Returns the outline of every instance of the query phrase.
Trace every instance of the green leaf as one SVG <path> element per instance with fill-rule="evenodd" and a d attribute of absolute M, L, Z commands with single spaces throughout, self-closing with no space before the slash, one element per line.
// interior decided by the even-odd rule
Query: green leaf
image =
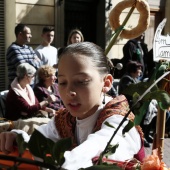
<path fill-rule="evenodd" d="M 170 96 L 166 91 L 162 90 L 158 90 L 156 91 L 155 91 L 146 95 L 144 98 L 146 99 L 144 100 L 150 100 L 154 99 L 157 100 L 158 103 L 160 108 L 163 110 L 168 109 L 170 106 Z"/>
<path fill-rule="evenodd" d="M 122 170 L 122 168 L 121 168 L 116 165 L 96 165 L 83 169 L 86 170 Z M 81 170 L 83 170 L 82 168 Z"/>
<path fill-rule="evenodd" d="M 155 81 L 156 79 L 156 75 L 158 70 L 160 66 L 160 65 L 157 64 L 156 67 L 154 67 L 151 75 L 148 80 L 148 82 L 152 82 L 151 83 Z"/>
<path fill-rule="evenodd" d="M 126 125 L 122 131 L 122 133 L 123 135 L 131 129 L 134 125 L 134 123 L 132 121 L 128 120 L 128 124 Z"/>
<path fill-rule="evenodd" d="M 136 91 L 132 96 L 133 96 L 133 103 L 136 103 L 137 99 L 138 100 L 140 96 Z"/>
<path fill-rule="evenodd" d="M 141 122 L 148 109 L 148 108 L 150 101 L 147 101 L 146 103 L 145 101 L 139 109 L 135 109 L 134 112 L 135 116 L 134 123 L 136 125 L 140 125 Z"/>
<path fill-rule="evenodd" d="M 55 143 L 53 148 L 52 155 L 53 156 L 56 161 L 57 159 L 58 164 L 61 165 L 63 164 L 65 160 L 64 157 L 64 152 L 70 149 L 72 145 L 72 139 L 70 138 L 64 138 L 66 139 L 62 139 Z"/>
<path fill-rule="evenodd" d="M 117 148 L 118 148 L 119 144 L 114 144 L 116 145 L 111 146 L 113 145 L 109 145 L 107 149 L 105 154 L 104 155 L 105 157 L 106 155 L 106 157 L 115 153 Z"/>
<path fill-rule="evenodd" d="M 153 82 L 141 82 L 134 84 L 130 84 L 123 92 L 123 94 L 127 95 L 132 96 L 136 93 L 141 96 L 150 86 Z M 150 90 L 153 91 L 154 91 L 158 89 L 158 88 L 159 87 L 155 86 Z"/>
<path fill-rule="evenodd" d="M 16 140 L 18 148 L 18 151 L 21 156 L 23 154 L 27 147 L 27 143 L 25 142 L 23 137 L 22 134 L 18 134 Z"/>
<path fill-rule="evenodd" d="M 53 149 L 54 143 L 53 141 L 43 136 L 39 131 L 35 130 L 31 136 L 30 141 L 29 139 L 28 146 L 30 151 L 33 155 L 41 158 L 45 160 L 46 155 L 51 153 L 52 149 Z"/>
<path fill-rule="evenodd" d="M 116 128 L 108 122 L 106 121 L 104 124 L 109 127 L 114 128 Z"/>
<path fill-rule="evenodd" d="M 157 68 L 156 79 L 157 79 L 164 74 L 167 70 L 169 66 L 170 65 L 166 62 L 162 62 L 161 64 L 160 62 L 160 65 L 158 69 Z"/>
<path fill-rule="evenodd" d="M 157 100 L 160 108 L 163 110 L 165 110 L 169 108 L 170 106 L 170 98 L 169 94 L 164 91 L 165 92 L 160 92 L 159 95 L 159 99 Z"/>

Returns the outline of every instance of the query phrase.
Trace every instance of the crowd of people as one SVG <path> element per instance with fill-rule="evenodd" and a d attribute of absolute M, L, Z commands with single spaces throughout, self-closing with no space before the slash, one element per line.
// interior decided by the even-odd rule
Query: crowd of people
<path fill-rule="evenodd" d="M 104 54 L 104 50 L 95 44 L 88 42 L 84 42 L 80 43 L 75 43 L 66 47 L 60 56 L 58 64 L 58 88 L 64 107 L 57 112 L 48 123 L 40 126 L 36 129 L 46 137 L 52 139 L 53 141 L 57 141 L 63 138 L 73 137 L 75 142 L 72 146 L 78 146 L 71 150 L 64 153 L 65 161 L 62 167 L 69 170 L 92 166 L 92 159 L 100 153 L 105 147 L 112 135 L 113 128 L 106 125 L 105 121 L 116 128 L 125 116 L 129 108 L 127 99 L 123 95 L 113 98 L 105 94 L 112 88 L 113 77 L 109 72 L 108 60 Z M 110 143 L 113 145 L 119 143 L 120 146 L 115 153 L 110 155 L 109 159 L 120 161 L 124 161 L 134 157 L 141 161 L 144 157 L 144 152 L 142 132 L 141 128 L 134 127 L 127 132 L 125 136 L 123 135 L 121 130 L 127 125 L 127 120 L 122 126 L 120 131 L 116 135 L 115 139 Z M 16 138 L 18 130 L 13 130 L 10 132 L 2 132 L 0 135 L 0 149 L 5 153 L 11 153 L 13 142 Z M 29 140 L 29 136 L 23 131 L 22 132 L 25 141 Z M 133 121 L 135 116 L 131 113 L 128 118 L 129 120 Z M 51 76 L 55 76 L 53 72 Z M 21 135 L 21 130 L 18 131 Z M 48 74 L 46 74 L 48 78 Z"/>
<path fill-rule="evenodd" d="M 22 119 L 28 119 L 34 117 L 39 117 L 50 118 L 50 121 L 36 129 L 46 137 L 56 142 L 61 139 L 69 137 L 74 138 L 73 149 L 64 153 L 65 161 L 62 166 L 64 169 L 73 170 L 88 167 L 93 165 L 92 159 L 100 154 L 104 149 L 113 133 L 113 129 L 106 124 L 109 124 L 116 128 L 127 113 L 132 103 L 132 96 L 128 96 L 123 92 L 131 84 L 140 82 L 148 76 L 147 66 L 144 55 L 148 55 L 146 44 L 139 42 L 139 38 L 143 40 L 143 35 L 134 40 L 130 40 L 124 47 L 124 58 L 121 60 L 125 66 L 126 70 L 123 69 L 121 75 L 118 90 L 112 96 L 109 89 L 113 89 L 113 77 L 110 73 L 110 66 L 102 48 L 90 42 L 84 42 L 83 34 L 77 29 L 71 30 L 68 39 L 67 46 L 58 49 L 51 45 L 54 39 L 54 27 L 44 27 L 42 31 L 42 43 L 34 50 L 29 46 L 25 44 L 30 42 L 31 35 L 31 31 L 29 27 L 19 23 L 15 28 L 16 41 L 11 44 L 7 51 L 7 59 L 9 86 L 9 90 L 6 100 L 6 113 L 5 117 L 9 120 L 17 122 Z M 144 158 L 144 144 L 146 147 L 145 137 L 140 126 L 131 128 L 124 136 L 121 132 L 127 124 L 126 120 L 111 143 L 112 145 L 119 144 L 119 146 L 114 154 L 109 155 L 107 158 L 118 161 L 123 161 L 134 158 L 140 161 Z M 15 129 L 11 131 L 0 132 L 0 150 L 6 154 L 13 152 L 13 144 L 16 139 L 18 133 L 23 135 L 26 142 L 31 137 L 23 129 L 19 131 Z M 128 120 L 134 121 L 134 114 L 130 113 Z"/>
<path fill-rule="evenodd" d="M 122 95 L 121 94 L 125 95 L 131 107 L 133 103 L 133 94 L 130 95 L 125 93 L 127 92 L 129 84 L 137 84 L 141 82 L 146 82 L 152 75 L 156 66 L 156 64 L 153 60 L 153 50 L 152 48 L 149 52 L 147 46 L 147 45 L 144 41 L 145 35 L 144 33 L 140 35 L 140 36 L 133 39 L 127 41 L 127 42 L 123 47 L 123 55 L 122 59 L 118 59 L 112 60 L 114 65 L 118 63 L 122 63 L 124 67 L 120 70 L 116 70 L 116 75 L 119 80 L 118 89 L 118 95 Z M 158 109 L 158 103 L 155 99 L 151 100 L 149 104 L 144 117 L 140 124 L 143 130 L 144 134 L 144 146 L 146 147 L 150 147 L 150 143 L 154 142 L 153 141 L 154 135 L 156 132 L 156 124 Z M 170 120 L 169 111 L 167 111 L 166 116 L 165 133 L 165 137 L 170 137 L 169 122 Z"/>

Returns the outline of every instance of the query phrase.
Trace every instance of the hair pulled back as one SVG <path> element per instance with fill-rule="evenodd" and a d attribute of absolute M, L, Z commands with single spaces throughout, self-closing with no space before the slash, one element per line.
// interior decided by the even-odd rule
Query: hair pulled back
<path fill-rule="evenodd" d="M 58 64 L 60 64 L 60 59 L 61 61 L 62 56 L 67 55 L 72 55 L 70 56 L 77 55 L 83 55 L 89 58 L 90 58 L 94 65 L 98 70 L 100 74 L 106 74 L 110 73 L 109 62 L 109 61 L 106 56 L 105 57 L 104 50 L 102 48 L 95 44 L 90 42 L 82 42 L 78 43 L 75 43 L 68 46 L 64 49 L 60 57 Z"/>

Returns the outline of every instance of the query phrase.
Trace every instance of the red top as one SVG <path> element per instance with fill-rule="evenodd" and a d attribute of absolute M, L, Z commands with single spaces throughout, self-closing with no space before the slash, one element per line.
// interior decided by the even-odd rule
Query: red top
<path fill-rule="evenodd" d="M 23 97 L 19 96 L 11 89 L 10 89 L 7 96 L 6 101 L 6 110 L 5 117 L 10 120 L 16 120 L 20 118 L 28 118 L 33 117 L 35 113 L 41 109 L 41 107 L 36 97 L 35 98 L 35 105 L 30 106 L 27 102 Z M 23 112 L 27 114 L 27 115 L 24 116 L 20 114 Z"/>

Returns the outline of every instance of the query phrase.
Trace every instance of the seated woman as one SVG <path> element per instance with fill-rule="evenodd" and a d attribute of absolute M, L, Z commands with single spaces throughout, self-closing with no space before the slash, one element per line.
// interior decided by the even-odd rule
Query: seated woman
<path fill-rule="evenodd" d="M 60 97 L 58 90 L 58 85 L 59 84 L 55 83 L 56 79 L 55 73 L 56 71 L 57 70 L 48 65 L 44 65 L 39 68 L 37 73 L 38 77 L 38 82 L 35 86 L 33 90 L 34 90 L 34 93 L 40 103 L 42 101 L 46 98 L 48 98 L 49 95 L 55 99 L 54 102 L 49 103 L 47 106 L 48 107 L 56 111 L 60 109 L 61 108 L 63 108 L 63 104 Z"/>
<path fill-rule="evenodd" d="M 121 78 L 119 82 L 119 86 L 118 91 L 119 94 L 124 94 L 124 90 L 131 84 L 135 84 L 140 82 L 138 78 L 142 73 L 142 65 L 139 63 L 135 61 L 131 61 L 127 63 L 126 68 L 126 72 Z M 132 96 L 131 98 L 131 96 L 127 96 L 126 94 L 126 98 L 127 98 L 130 105 L 131 105 Z"/>
<path fill-rule="evenodd" d="M 127 65 L 126 69 L 126 73 L 124 74 L 120 80 L 119 85 L 119 95 L 121 94 L 125 95 L 127 99 L 130 105 L 132 105 L 132 95 L 126 95 L 124 93 L 127 87 L 131 84 L 135 84 L 140 82 L 140 80 L 138 78 L 141 76 L 142 72 L 142 67 L 141 63 L 139 63 L 135 61 L 130 61 Z M 142 123 L 141 121 L 141 126 L 143 130 L 145 139 L 144 142 L 144 146 L 146 147 L 150 147 L 149 141 L 151 144 L 153 141 L 153 140 L 150 136 L 150 132 L 155 121 L 153 118 L 157 115 L 156 101 L 151 101 L 146 112 L 146 116 L 144 117 Z M 148 119 L 149 116 L 149 121 Z"/>
<path fill-rule="evenodd" d="M 52 101 L 52 99 L 49 95 L 48 98 L 39 103 L 35 96 L 33 91 L 30 85 L 32 81 L 34 81 L 36 70 L 34 67 L 27 63 L 21 63 L 17 68 L 17 76 L 11 84 L 11 88 L 8 93 L 6 100 L 6 113 L 5 117 L 10 120 L 16 120 L 20 118 L 28 118 L 33 117 L 37 115 L 38 111 L 49 109 L 45 107 L 48 104 Z"/>

